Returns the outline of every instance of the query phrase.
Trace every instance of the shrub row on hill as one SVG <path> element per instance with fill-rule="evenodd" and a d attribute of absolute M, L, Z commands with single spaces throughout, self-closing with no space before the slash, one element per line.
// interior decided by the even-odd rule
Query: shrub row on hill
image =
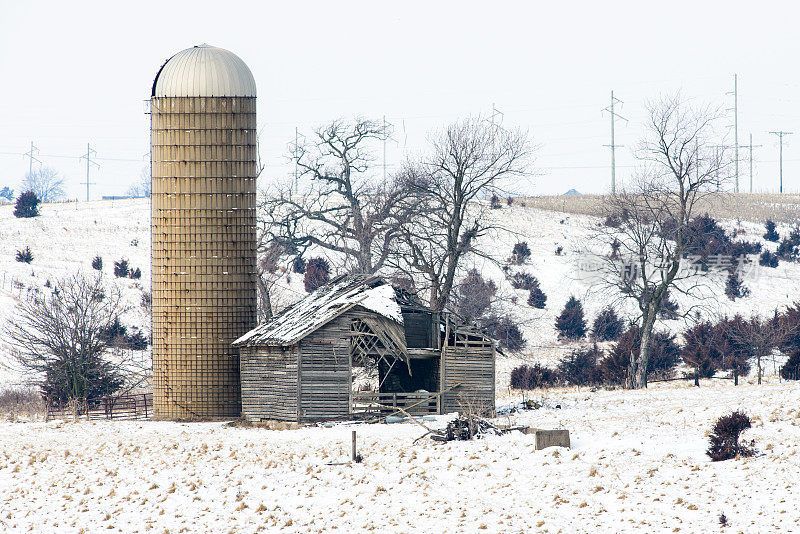
<path fill-rule="evenodd" d="M 582 340 L 588 331 L 594 341 L 616 341 L 623 333 L 625 326 L 623 321 L 611 306 L 605 307 L 595 319 L 592 325 L 591 331 L 589 331 L 581 302 L 573 296 L 567 302 L 563 310 L 556 320 L 555 327 L 558 333 L 559 339 L 570 341 Z M 661 319 L 678 319 L 678 307 L 668 294 L 663 299 L 662 308 L 659 315 Z"/>
<path fill-rule="evenodd" d="M 632 355 L 638 354 L 639 329 L 634 325 L 629 327 L 608 353 L 595 344 L 591 346 L 574 350 L 559 361 L 556 369 L 548 373 L 538 368 L 533 375 L 537 380 L 525 380 L 526 373 L 531 373 L 523 365 L 515 375 L 512 371 L 511 387 L 518 389 L 531 389 L 523 384 L 539 384 L 532 387 L 548 387 L 556 385 L 620 385 L 625 382 Z M 664 332 L 655 332 L 653 336 L 647 376 L 668 378 L 673 376 L 675 368 L 680 362 L 681 350 L 676 341 L 674 336 Z"/>
<path fill-rule="evenodd" d="M 655 331 L 653 334 L 647 373 L 650 380 L 674 377 L 676 366 L 682 362 L 691 368 L 698 378 L 712 377 L 717 371 L 734 371 L 743 376 L 749 373 L 753 362 L 777 349 L 791 355 L 779 372 L 784 379 L 800 380 L 800 302 L 785 311 L 766 320 L 755 317 L 747 321 L 740 316 L 725 317 L 715 323 L 705 321 L 688 328 L 682 333 L 683 343 L 679 345 L 675 336 L 666 332 Z M 559 362 L 556 369 L 522 366 L 512 372 L 511 387 L 519 389 L 560 385 L 621 385 L 625 383 L 632 358 L 638 357 L 640 333 L 638 325 L 630 325 L 607 353 L 595 344 L 590 347 L 573 350 Z M 605 311 L 597 318 L 604 317 Z"/>

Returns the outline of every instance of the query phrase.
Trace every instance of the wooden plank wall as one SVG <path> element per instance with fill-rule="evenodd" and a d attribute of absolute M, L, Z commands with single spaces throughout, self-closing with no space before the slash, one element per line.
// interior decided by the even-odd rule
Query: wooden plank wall
<path fill-rule="evenodd" d="M 352 317 L 348 312 L 338 317 L 300 341 L 299 397 L 300 401 L 300 421 L 315 421 L 331 419 L 344 419 L 349 417 L 349 408 L 351 384 L 350 359 L 350 327 Z"/>
<path fill-rule="evenodd" d="M 242 413 L 249 421 L 275 420 L 298 421 L 297 399 L 298 387 L 298 346 L 286 347 L 263 347 L 242 347 L 240 365 L 241 373 Z"/>
<path fill-rule="evenodd" d="M 493 346 L 448 346 L 444 348 L 441 370 L 441 390 L 444 391 L 458 384 L 462 384 L 461 386 L 442 394 L 441 408 L 443 413 L 448 413 L 456 411 L 462 412 L 470 409 L 478 409 L 493 413 L 495 408 L 495 351 Z"/>

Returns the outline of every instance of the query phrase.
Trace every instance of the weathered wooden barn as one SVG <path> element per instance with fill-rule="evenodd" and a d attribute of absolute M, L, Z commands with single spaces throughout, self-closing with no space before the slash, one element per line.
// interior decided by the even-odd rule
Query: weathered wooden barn
<path fill-rule="evenodd" d="M 433 312 L 400 289 L 375 276 L 352 275 L 337 278 L 234 342 L 240 352 L 242 412 L 251 421 L 278 420 L 303 422 L 351 418 L 391 413 L 399 407 L 411 413 L 446 413 L 465 410 L 493 412 L 495 404 L 495 349 L 492 340 L 477 329 L 463 323 L 454 314 Z"/>

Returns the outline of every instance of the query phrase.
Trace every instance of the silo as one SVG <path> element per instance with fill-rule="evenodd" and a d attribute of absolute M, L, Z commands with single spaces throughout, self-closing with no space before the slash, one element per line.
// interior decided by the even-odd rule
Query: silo
<path fill-rule="evenodd" d="M 257 163 L 256 90 L 254 79 L 246 64 L 232 52 L 203 44 L 177 53 L 160 68 L 153 83 L 151 99 L 152 241 L 152 307 L 154 416 L 161 419 L 213 419 L 239 416 L 241 409 L 238 352 L 230 343 L 255 326 L 256 286 L 256 249 L 255 218 Z"/>

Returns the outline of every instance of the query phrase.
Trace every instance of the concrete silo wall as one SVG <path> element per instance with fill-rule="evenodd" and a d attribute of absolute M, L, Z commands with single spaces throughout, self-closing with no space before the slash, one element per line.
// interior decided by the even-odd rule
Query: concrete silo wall
<path fill-rule="evenodd" d="M 257 157 L 256 124 L 256 99 L 247 97 L 152 97 L 151 104 L 152 209 L 152 296 L 154 403 L 155 417 L 165 419 L 207 419 L 233 417 L 240 415 L 241 406 L 238 352 L 230 343 L 256 325 L 256 245 L 255 222 Z"/>

